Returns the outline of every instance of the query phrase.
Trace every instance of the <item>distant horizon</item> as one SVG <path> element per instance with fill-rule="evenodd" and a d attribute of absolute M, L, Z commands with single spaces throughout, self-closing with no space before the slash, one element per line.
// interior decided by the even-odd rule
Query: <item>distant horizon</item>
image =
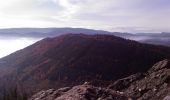
<path fill-rule="evenodd" d="M 170 33 L 170 31 L 165 32 L 167 31 L 140 31 L 142 32 L 138 31 L 139 32 L 135 31 L 137 32 L 132 32 L 128 31 L 130 32 L 126 31 L 116 31 L 112 30 L 98 29 L 91 28 L 79 27 L 7 27 L 5 28 L 0 28 L 0 30 L 7 29 L 50 29 L 54 28 L 58 29 L 62 28 L 60 29 L 65 28 L 79 29 L 85 29 L 94 30 L 105 31 L 112 32 L 125 33 L 130 33 L 134 34 L 143 33 L 153 33 L 157 34 L 162 33 Z"/>

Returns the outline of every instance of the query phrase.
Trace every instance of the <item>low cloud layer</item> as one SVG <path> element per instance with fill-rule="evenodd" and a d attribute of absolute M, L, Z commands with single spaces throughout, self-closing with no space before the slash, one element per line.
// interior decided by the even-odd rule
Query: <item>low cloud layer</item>
<path fill-rule="evenodd" d="M 106 0 L 108 1 L 100 0 L 0 0 L 0 23 L 1 21 L 0 28 L 11 27 L 82 27 L 87 28 L 104 29 L 114 31 L 124 31 L 135 32 L 150 31 L 148 32 L 170 31 L 170 2 L 169 0 Z"/>

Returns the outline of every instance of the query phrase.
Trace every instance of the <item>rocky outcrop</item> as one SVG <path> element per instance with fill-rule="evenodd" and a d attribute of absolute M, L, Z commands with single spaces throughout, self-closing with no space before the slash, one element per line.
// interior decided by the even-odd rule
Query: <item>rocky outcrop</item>
<path fill-rule="evenodd" d="M 120 79 L 116 81 L 112 84 L 111 84 L 107 87 L 110 89 L 116 90 L 120 90 L 119 91 L 126 88 L 130 86 L 131 83 L 140 79 L 143 77 L 143 74 L 139 73 L 135 74 L 134 74 L 122 79 Z"/>
<path fill-rule="evenodd" d="M 168 59 L 161 61 L 157 63 L 145 73 L 143 73 L 143 76 L 136 74 L 123 79 L 117 81 L 109 87 L 115 89 L 112 87 L 118 87 L 122 86 L 124 88 L 115 88 L 120 91 L 121 91 L 126 94 L 126 96 L 130 97 L 136 100 L 136 99 L 141 100 L 162 100 L 164 97 L 164 100 L 170 100 L 168 95 L 170 95 L 167 93 L 170 93 L 170 65 Z M 129 85 L 128 87 L 125 85 Z M 140 79 L 138 78 L 139 76 L 140 78 Z"/>
<path fill-rule="evenodd" d="M 110 89 L 98 87 L 95 87 L 91 85 L 84 84 L 82 85 L 75 86 L 71 88 L 66 87 L 68 88 L 62 88 L 57 90 L 49 89 L 51 90 L 42 91 L 36 94 L 30 99 L 28 100 L 128 100 L 128 99 L 122 92 L 114 91 Z"/>

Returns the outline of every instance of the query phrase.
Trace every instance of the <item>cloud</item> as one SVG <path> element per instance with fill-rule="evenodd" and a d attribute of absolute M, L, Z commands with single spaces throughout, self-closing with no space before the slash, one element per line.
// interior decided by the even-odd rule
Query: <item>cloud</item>
<path fill-rule="evenodd" d="M 108 1 L 100 0 L 4 0 L 0 0 L 0 19 L 1 23 L 0 27 L 56 27 L 79 27 L 92 28 L 112 30 L 118 27 L 132 27 L 146 27 L 151 28 L 150 30 L 156 29 L 162 31 L 170 31 L 169 29 L 170 23 L 169 19 L 170 15 L 170 0 L 106 0 Z"/>
<path fill-rule="evenodd" d="M 51 14 L 55 12 L 61 11 L 62 10 L 62 6 L 59 5 L 52 0 L 13 0 L 13 1 L 8 0 L 4 3 L 9 5 L 0 4 L 1 6 L 1 13 L 12 15 L 16 15 L 17 14 L 22 15 L 26 15 L 33 14 L 31 15 L 42 14 Z"/>

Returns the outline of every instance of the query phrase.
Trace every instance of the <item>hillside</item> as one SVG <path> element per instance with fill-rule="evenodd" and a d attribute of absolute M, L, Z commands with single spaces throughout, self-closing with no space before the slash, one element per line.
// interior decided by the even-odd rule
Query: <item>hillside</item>
<path fill-rule="evenodd" d="M 148 70 L 154 63 L 165 58 L 170 58 L 170 48 L 161 46 L 156 46 L 138 43 L 138 42 L 127 40 L 117 37 L 110 35 L 96 35 L 74 34 L 67 34 L 63 35 L 53 38 L 47 38 L 40 41 L 22 50 L 16 52 L 4 58 L 0 59 L 0 68 L 1 86 L 4 87 L 4 85 L 11 86 L 15 84 L 19 84 L 19 85 L 31 90 L 36 91 L 43 89 L 64 87 L 65 86 L 71 86 L 84 83 L 84 81 L 101 81 L 93 84 L 97 85 L 106 85 L 106 83 L 125 77 L 138 72 L 144 72 Z"/>

